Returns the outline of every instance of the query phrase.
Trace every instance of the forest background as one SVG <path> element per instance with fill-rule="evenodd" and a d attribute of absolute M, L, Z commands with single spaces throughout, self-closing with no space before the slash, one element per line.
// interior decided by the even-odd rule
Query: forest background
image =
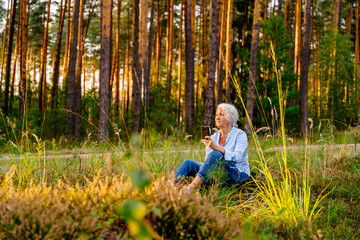
<path fill-rule="evenodd" d="M 214 113 L 217 103 L 226 102 L 234 104 L 240 111 L 240 127 L 250 131 L 245 109 L 256 128 L 269 127 L 274 136 L 278 127 L 279 105 L 276 72 L 281 73 L 282 87 L 286 94 L 286 130 L 288 134 L 304 135 L 324 121 L 340 129 L 357 124 L 359 117 L 360 96 L 359 91 L 359 1 L 325 0 L 284 0 L 273 1 L 263 0 L 209 0 L 151 0 L 116 1 L 74 0 L 49 1 L 33 0 L 0 1 L 0 56 L 1 60 L 0 91 L 2 118 L 0 125 L 1 145 L 12 139 L 8 133 L 10 128 L 17 132 L 11 136 L 23 137 L 23 132 L 36 135 L 46 139 L 64 136 L 79 140 L 94 132 L 98 133 L 98 140 L 126 138 L 133 132 L 139 132 L 143 129 L 154 130 L 162 134 L 197 134 L 196 129 L 202 124 L 213 125 Z M 277 65 L 275 70 L 270 52 L 273 48 L 276 56 Z M 241 99 L 234 87 L 239 86 Z"/>

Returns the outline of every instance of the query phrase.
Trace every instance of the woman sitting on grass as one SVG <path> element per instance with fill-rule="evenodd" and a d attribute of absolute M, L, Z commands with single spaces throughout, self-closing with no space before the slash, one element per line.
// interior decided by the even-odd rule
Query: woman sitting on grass
<path fill-rule="evenodd" d="M 204 182 L 207 182 L 209 173 L 214 170 L 219 162 L 223 162 L 227 173 L 228 181 L 232 184 L 240 183 L 242 181 L 250 177 L 250 173 L 247 150 L 248 145 L 247 136 L 245 132 L 235 127 L 239 116 L 237 109 L 233 105 L 222 103 L 217 108 L 215 120 L 217 127 L 221 129 L 210 136 L 208 136 L 200 141 L 206 146 L 206 154 L 204 163 L 197 162 L 192 160 L 185 160 L 175 172 L 175 184 L 185 177 L 191 176 L 195 177 L 192 183 L 183 188 L 183 190 L 188 192 L 198 190 L 200 185 Z"/>

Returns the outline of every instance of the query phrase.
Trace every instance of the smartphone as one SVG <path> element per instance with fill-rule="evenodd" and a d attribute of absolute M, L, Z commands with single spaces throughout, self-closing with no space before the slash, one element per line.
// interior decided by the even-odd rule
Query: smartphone
<path fill-rule="evenodd" d="M 210 126 L 202 125 L 201 128 L 201 138 L 204 139 L 205 139 L 206 136 L 210 136 L 211 135 Z"/>

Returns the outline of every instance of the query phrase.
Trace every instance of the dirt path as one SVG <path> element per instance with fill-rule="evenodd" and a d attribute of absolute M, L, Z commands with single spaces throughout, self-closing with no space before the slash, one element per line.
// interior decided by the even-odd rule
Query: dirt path
<path fill-rule="evenodd" d="M 309 150 L 314 150 L 322 148 L 332 149 L 343 148 L 345 147 L 353 149 L 358 149 L 360 152 L 360 144 L 335 144 L 333 145 L 308 145 L 307 148 Z M 298 146 L 286 146 L 287 150 L 293 151 L 301 149 L 304 149 L 305 146 L 300 146 L 296 145 Z M 268 149 L 265 150 L 265 152 L 280 151 L 284 150 L 283 149 L 282 145 L 277 147 L 272 147 Z"/>
<path fill-rule="evenodd" d="M 107 155 L 113 152 L 93 153 L 95 152 L 85 153 L 78 153 L 60 154 L 62 153 L 57 154 L 53 154 L 50 152 L 45 157 L 45 159 L 58 159 L 81 158 L 85 158 L 96 157 L 103 158 Z M 355 149 L 360 151 L 360 144 L 336 144 L 334 145 L 308 145 L 307 148 L 309 150 L 314 150 L 322 148 L 333 149 L 342 148 Z M 18 160 L 22 157 L 19 155 L 11 155 L 7 154 L 0 157 L 0 161 Z M 170 150 L 169 153 L 185 153 L 203 151 L 202 149 L 196 150 L 178 150 Z M 284 150 L 282 146 L 278 146 L 276 147 L 272 147 L 268 149 L 264 150 L 264 152 L 269 152 L 280 151 Z M 304 148 L 304 146 L 300 146 L 287 146 L 287 151 L 294 151 L 299 150 Z M 159 150 L 158 151 L 144 152 L 144 154 L 161 154 L 164 152 Z M 123 152 L 119 152 L 114 154 L 122 155 L 125 153 Z M 35 154 L 29 154 L 28 157 L 35 157 Z M 44 155 L 40 156 L 43 160 Z"/>

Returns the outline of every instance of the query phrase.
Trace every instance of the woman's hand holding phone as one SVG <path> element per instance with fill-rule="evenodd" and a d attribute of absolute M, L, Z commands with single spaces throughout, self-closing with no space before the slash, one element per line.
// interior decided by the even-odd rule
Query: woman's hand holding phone
<path fill-rule="evenodd" d="M 225 149 L 219 145 L 214 142 L 213 139 L 212 139 L 208 136 L 207 136 L 203 139 L 201 139 L 201 142 L 205 145 L 211 149 L 213 149 L 213 150 L 221 152 L 221 153 L 225 154 Z"/>

